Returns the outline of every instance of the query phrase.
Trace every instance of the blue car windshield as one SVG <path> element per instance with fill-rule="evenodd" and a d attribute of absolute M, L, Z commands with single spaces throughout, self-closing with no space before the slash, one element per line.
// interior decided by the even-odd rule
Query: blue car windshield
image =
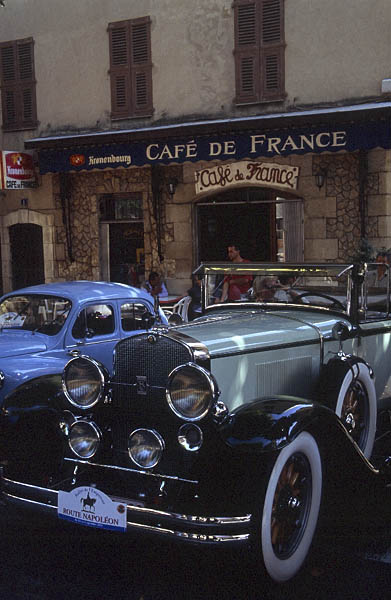
<path fill-rule="evenodd" d="M 32 295 L 24 295 L 17 294 L 4 298 L 0 305 L 0 329 L 14 329 L 34 331 L 38 331 L 50 335 L 56 335 L 62 328 L 69 314 L 72 305 L 70 301 L 64 298 L 55 296 Z"/>

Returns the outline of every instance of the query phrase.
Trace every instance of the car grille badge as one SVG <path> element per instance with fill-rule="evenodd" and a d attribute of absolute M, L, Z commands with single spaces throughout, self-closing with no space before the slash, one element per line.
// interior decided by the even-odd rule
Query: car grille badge
<path fill-rule="evenodd" d="M 136 384 L 137 394 L 140 395 L 146 395 L 147 393 L 147 386 L 148 388 L 147 380 L 146 376 L 136 376 Z"/>

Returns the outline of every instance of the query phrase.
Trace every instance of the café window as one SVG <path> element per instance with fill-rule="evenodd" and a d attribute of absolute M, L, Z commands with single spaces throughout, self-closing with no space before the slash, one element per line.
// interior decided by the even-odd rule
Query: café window
<path fill-rule="evenodd" d="M 114 195 L 110 194 L 103 195 L 100 200 L 100 220 L 108 222 L 113 221 L 142 221 L 143 217 L 142 200 L 142 194 L 138 193 L 128 193 L 123 195 L 119 194 Z"/>

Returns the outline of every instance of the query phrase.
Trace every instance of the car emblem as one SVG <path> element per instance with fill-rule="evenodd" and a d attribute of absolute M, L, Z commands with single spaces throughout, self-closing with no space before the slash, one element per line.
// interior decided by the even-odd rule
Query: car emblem
<path fill-rule="evenodd" d="M 157 337 L 155 335 L 151 334 L 149 334 L 147 338 L 147 341 L 152 344 L 156 343 L 157 341 Z"/>
<path fill-rule="evenodd" d="M 146 395 L 147 393 L 147 380 L 146 376 L 136 376 L 137 394 L 140 395 Z"/>

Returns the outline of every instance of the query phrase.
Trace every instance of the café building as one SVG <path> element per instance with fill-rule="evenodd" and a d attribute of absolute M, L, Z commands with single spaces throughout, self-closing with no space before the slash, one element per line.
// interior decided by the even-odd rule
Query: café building
<path fill-rule="evenodd" d="M 151 270 L 160 271 L 171 294 L 182 294 L 189 288 L 191 272 L 201 261 L 226 260 L 226 246 L 233 243 L 240 246 L 242 257 L 259 261 L 349 261 L 354 255 L 361 239 L 365 238 L 376 248 L 391 247 L 391 102 L 384 101 L 236 118 L 186 122 L 130 129 L 35 138 L 25 142 L 25 149 L 36 153 L 39 167 L 39 186 L 28 193 L 51 195 L 54 216 L 44 224 L 47 243 L 43 250 L 46 280 L 83 278 L 126 281 L 129 264 L 140 282 Z"/>

